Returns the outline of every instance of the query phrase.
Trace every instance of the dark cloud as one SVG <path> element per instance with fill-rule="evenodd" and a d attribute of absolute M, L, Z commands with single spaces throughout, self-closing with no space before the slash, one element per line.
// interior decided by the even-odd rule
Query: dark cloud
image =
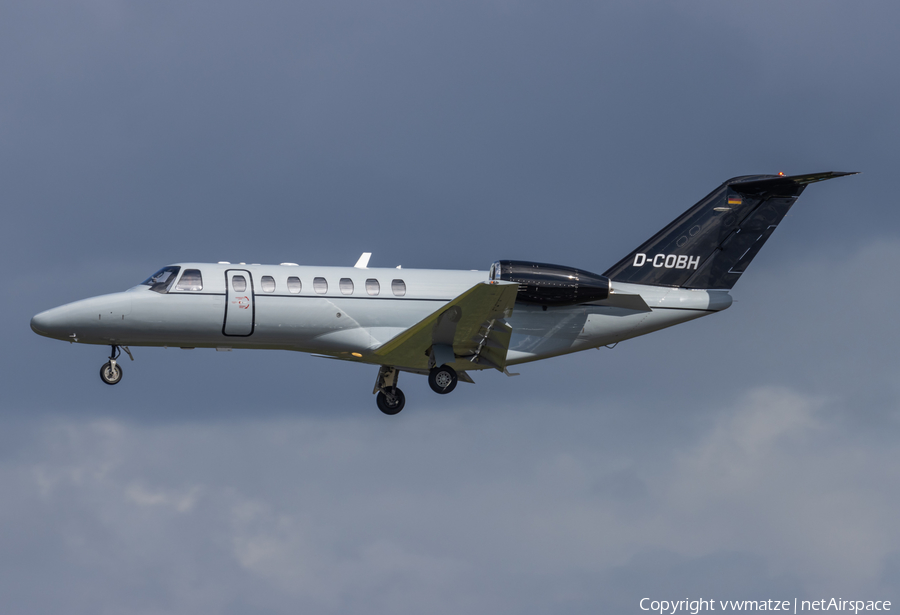
<path fill-rule="evenodd" d="M 897 6 L 888 2 L 632 3 L 464 2 L 441 7 L 409 3 L 134 4 L 98 2 L 7 4 L 0 9 L 0 190 L 4 202 L 0 252 L 7 262 L 0 446 L 0 587 L 7 612 L 608 612 L 637 612 L 637 599 L 702 592 L 747 599 L 840 594 L 895 599 L 900 537 L 893 522 L 898 407 L 894 267 L 900 256 L 893 166 L 900 90 L 895 78 Z M 430 394 L 423 379 L 404 375 L 409 409 L 389 421 L 373 407 L 371 369 L 282 352 L 137 349 L 123 385 L 107 388 L 96 376 L 105 350 L 39 339 L 27 327 L 32 314 L 64 302 L 130 287 L 165 263 L 187 260 L 352 264 L 362 251 L 372 251 L 375 266 L 486 268 L 497 258 L 543 259 L 601 272 L 726 178 L 750 172 L 864 171 L 861 175 L 810 187 L 735 289 L 735 306 L 723 313 L 617 346 L 523 366 L 519 378 L 483 373 L 444 399 Z"/>
<path fill-rule="evenodd" d="M 896 505 L 893 443 L 874 441 L 861 442 L 827 417 L 830 401 L 779 388 L 757 388 L 710 405 L 718 418 L 703 427 L 662 438 L 640 425 L 622 426 L 624 416 L 644 413 L 640 406 L 579 404 L 549 409 L 543 404 L 495 404 L 489 414 L 478 404 L 461 403 L 450 413 L 424 407 L 400 424 L 362 418 L 289 418 L 151 426 L 107 420 L 52 420 L 31 431 L 29 450 L 2 465 L 6 497 L 0 511 L 5 527 L 2 543 L 10 575 L 3 577 L 18 613 L 37 603 L 74 612 L 129 610 L 319 612 L 446 612 L 634 610 L 640 597 L 706 596 L 719 599 L 800 598 L 831 592 L 891 598 L 897 591 L 888 581 L 899 542 L 891 512 Z M 55 593 L 34 595 L 45 578 L 57 580 Z"/>

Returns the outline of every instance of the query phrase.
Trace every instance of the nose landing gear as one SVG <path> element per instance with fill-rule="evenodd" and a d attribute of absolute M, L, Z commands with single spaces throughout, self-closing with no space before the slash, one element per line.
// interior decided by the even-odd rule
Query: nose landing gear
<path fill-rule="evenodd" d="M 103 382 L 109 385 L 115 385 L 122 379 L 123 373 L 122 367 L 116 362 L 121 353 L 120 346 L 112 345 L 109 361 L 100 368 L 100 376 Z M 133 362 L 134 358 L 127 346 L 122 346 L 121 349 L 123 348 Z"/>
<path fill-rule="evenodd" d="M 394 415 L 400 412 L 405 405 L 405 395 L 396 385 L 399 373 L 396 368 L 381 365 L 373 392 L 376 393 L 376 403 L 379 409 L 386 415 Z"/>
<path fill-rule="evenodd" d="M 111 385 L 115 385 L 121 380 L 123 373 L 122 367 L 116 363 L 115 359 L 112 359 L 103 365 L 100 370 L 100 376 L 104 383 Z"/>

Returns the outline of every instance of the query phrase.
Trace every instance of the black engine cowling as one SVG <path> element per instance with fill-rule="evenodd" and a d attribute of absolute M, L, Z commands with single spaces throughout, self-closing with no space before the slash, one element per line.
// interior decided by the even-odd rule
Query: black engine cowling
<path fill-rule="evenodd" d="M 610 280 L 604 276 L 570 267 L 534 262 L 505 260 L 496 262 L 491 266 L 490 279 L 515 282 L 519 284 L 516 302 L 553 306 L 573 305 L 606 299 L 610 293 Z"/>

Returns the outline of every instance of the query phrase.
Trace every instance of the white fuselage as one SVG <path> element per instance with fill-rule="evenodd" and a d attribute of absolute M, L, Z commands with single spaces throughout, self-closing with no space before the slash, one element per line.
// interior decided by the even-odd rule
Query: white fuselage
<path fill-rule="evenodd" d="M 276 265 L 180 263 L 181 271 L 198 270 L 202 275 L 202 289 L 180 291 L 174 284 L 163 294 L 143 284 L 123 292 L 77 301 L 36 315 L 31 323 L 35 331 L 45 336 L 82 343 L 139 346 L 284 349 L 376 363 L 370 352 L 436 311 L 473 286 L 488 279 L 487 271 L 469 271 Z M 507 322 L 513 329 L 506 363 L 515 364 L 611 344 L 728 308 L 732 301 L 727 291 L 709 291 L 613 283 L 610 300 L 564 307 L 548 307 L 517 303 Z M 248 281 L 246 291 L 237 294 L 227 280 L 238 273 Z"/>

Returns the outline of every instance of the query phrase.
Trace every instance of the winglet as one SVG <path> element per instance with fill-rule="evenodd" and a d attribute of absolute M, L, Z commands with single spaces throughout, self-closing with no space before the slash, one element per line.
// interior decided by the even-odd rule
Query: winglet
<path fill-rule="evenodd" d="M 368 267 L 368 263 L 372 253 L 367 252 L 362 254 L 354 266 L 356 268 L 365 269 Z"/>

